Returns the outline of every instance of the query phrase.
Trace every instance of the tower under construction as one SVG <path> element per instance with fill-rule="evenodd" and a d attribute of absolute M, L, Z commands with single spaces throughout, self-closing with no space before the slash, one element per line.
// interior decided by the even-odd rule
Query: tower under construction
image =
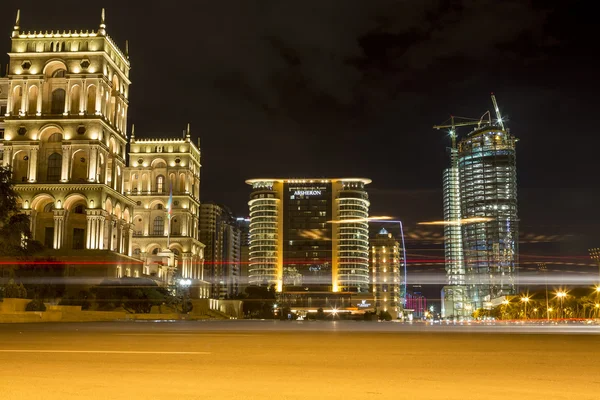
<path fill-rule="evenodd" d="M 490 308 L 500 302 L 503 296 L 515 293 L 515 278 L 518 259 L 518 230 L 515 138 L 505 126 L 494 96 L 492 95 L 496 118 L 492 119 L 488 111 L 479 119 L 452 118 L 450 124 L 436 126 L 437 129 L 449 128 L 452 141 L 450 152 L 451 166 L 444 171 L 445 262 L 447 275 L 447 284 L 442 291 L 444 317 L 469 317 L 477 308 Z M 459 139 L 457 144 L 457 128 L 471 126 L 476 128 Z"/>

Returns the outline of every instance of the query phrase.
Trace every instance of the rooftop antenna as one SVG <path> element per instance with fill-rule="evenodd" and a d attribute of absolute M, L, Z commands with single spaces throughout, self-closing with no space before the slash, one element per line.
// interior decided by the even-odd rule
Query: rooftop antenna
<path fill-rule="evenodd" d="M 125 42 L 125 54 L 127 59 L 129 59 L 129 42 L 127 39 Z"/>
<path fill-rule="evenodd" d="M 187 140 L 188 139 L 190 138 L 190 124 L 188 121 L 186 134 L 185 136 Z"/>
<path fill-rule="evenodd" d="M 502 130 L 505 130 L 505 128 L 501 114 L 498 106 L 497 103 L 494 93 L 492 91 L 491 96 L 491 97 L 495 111 L 497 117 L 497 121 L 499 124 Z"/>

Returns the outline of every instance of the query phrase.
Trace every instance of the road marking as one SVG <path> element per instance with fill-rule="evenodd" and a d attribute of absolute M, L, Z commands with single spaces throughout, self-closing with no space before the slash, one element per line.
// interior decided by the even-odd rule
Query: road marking
<path fill-rule="evenodd" d="M 231 334 L 227 333 L 223 334 L 219 333 L 203 333 L 191 332 L 189 333 L 134 333 L 114 334 L 117 336 L 187 336 L 185 337 L 194 336 L 202 336 L 229 337 L 233 336 L 238 337 L 247 337 L 262 336 L 255 334 L 237 334 L 233 333 Z"/>
<path fill-rule="evenodd" d="M 110 350 L 63 350 L 41 349 L 38 350 L 34 349 L 0 349 L 0 353 L 54 353 L 77 354 L 135 354 L 158 355 L 205 355 L 212 354 L 209 352 L 178 351 L 132 351 Z"/>

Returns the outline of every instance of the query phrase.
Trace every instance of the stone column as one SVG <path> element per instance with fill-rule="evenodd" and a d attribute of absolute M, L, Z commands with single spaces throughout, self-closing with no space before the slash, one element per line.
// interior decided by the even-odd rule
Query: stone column
<path fill-rule="evenodd" d="M 9 89 L 7 103 L 7 107 L 6 114 L 4 115 L 8 116 L 12 113 L 13 107 L 13 86 L 12 81 L 9 85 Z"/>
<path fill-rule="evenodd" d="M 97 145 L 93 145 L 91 146 L 90 147 L 90 157 L 88 165 L 89 170 L 88 171 L 88 181 L 91 182 L 96 182 L 97 180 L 97 159 L 98 147 Z"/>
<path fill-rule="evenodd" d="M 38 95 L 36 109 L 36 114 L 37 116 L 41 116 L 42 112 L 42 104 L 43 95 L 42 91 L 43 83 L 42 81 L 39 81 L 38 86 Z"/>
<path fill-rule="evenodd" d="M 91 210 L 86 210 L 86 219 L 87 223 L 86 236 L 86 249 L 91 249 L 92 243 L 92 235 L 93 237 L 92 230 L 92 218 L 93 218 L 89 211 Z"/>
<path fill-rule="evenodd" d="M 54 223 L 54 233 L 53 248 L 58 249 L 62 248 L 64 237 L 65 209 L 53 209 Z"/>
<path fill-rule="evenodd" d="M 108 250 L 113 251 L 114 251 L 115 239 L 115 221 L 113 220 L 114 216 L 115 215 L 111 215 L 111 219 L 109 222 L 108 229 L 109 233 L 108 244 Z"/>
<path fill-rule="evenodd" d="M 62 157 L 61 178 L 61 182 L 68 182 L 69 180 L 70 170 L 69 172 L 70 167 L 71 151 L 71 145 L 62 145 Z"/>
<path fill-rule="evenodd" d="M 37 156 L 39 147 L 38 145 L 34 145 L 30 147 L 29 166 L 29 182 L 36 182 L 37 180 Z"/>
<path fill-rule="evenodd" d="M 69 80 L 67 83 L 67 87 L 65 95 L 64 115 L 68 115 L 69 113 L 70 104 L 71 84 Z"/>
<path fill-rule="evenodd" d="M 128 234 L 127 251 L 127 255 L 131 257 L 132 255 L 132 247 L 133 241 L 132 239 L 134 230 L 134 226 L 133 224 L 129 224 Z"/>
<path fill-rule="evenodd" d="M 27 113 L 28 101 L 28 82 L 24 81 L 22 85 L 21 107 L 20 115 L 24 115 Z"/>
<path fill-rule="evenodd" d="M 88 91 L 86 79 L 84 79 L 82 83 L 81 90 L 80 100 L 79 109 L 79 115 L 84 115 L 84 114 Z"/>
<path fill-rule="evenodd" d="M 107 213 L 105 211 L 101 211 L 101 215 L 99 225 L 98 244 L 98 248 L 100 249 L 104 249 L 104 229 L 106 222 L 106 217 Z"/>
<path fill-rule="evenodd" d="M 11 146 L 7 146 L 5 145 L 4 149 L 4 153 L 3 166 L 11 166 L 12 164 L 12 148 Z"/>
<path fill-rule="evenodd" d="M 96 87 L 96 91 L 95 110 L 95 114 L 97 115 L 101 115 L 101 89 L 101 85 L 102 85 L 101 81 L 98 81 L 98 83 Z"/>
<path fill-rule="evenodd" d="M 184 277 L 186 278 L 195 279 L 195 277 L 193 273 L 192 262 L 191 264 L 192 258 L 192 254 L 190 253 L 183 253 L 182 256 L 182 261 L 183 267 L 182 272 Z"/>

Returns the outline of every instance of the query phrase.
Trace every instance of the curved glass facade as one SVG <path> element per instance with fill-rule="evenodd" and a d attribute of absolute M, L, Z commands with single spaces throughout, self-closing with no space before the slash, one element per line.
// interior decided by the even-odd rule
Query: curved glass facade
<path fill-rule="evenodd" d="M 360 182 L 343 182 L 343 186 L 337 197 L 337 213 L 339 221 L 338 240 L 337 244 L 338 264 L 336 281 L 339 291 L 353 291 L 364 292 L 368 291 L 369 279 L 369 246 L 368 217 L 369 205 L 368 196 L 364 189 L 364 185 Z M 359 221 L 353 222 L 343 222 L 355 219 Z"/>
<path fill-rule="evenodd" d="M 249 204 L 250 213 L 249 236 L 249 265 L 248 274 L 249 284 L 254 285 L 266 285 L 278 283 L 278 258 L 279 260 L 278 243 L 279 238 L 278 231 L 278 202 L 280 201 L 270 186 L 267 185 L 263 186 L 257 186 L 251 197 Z"/>

